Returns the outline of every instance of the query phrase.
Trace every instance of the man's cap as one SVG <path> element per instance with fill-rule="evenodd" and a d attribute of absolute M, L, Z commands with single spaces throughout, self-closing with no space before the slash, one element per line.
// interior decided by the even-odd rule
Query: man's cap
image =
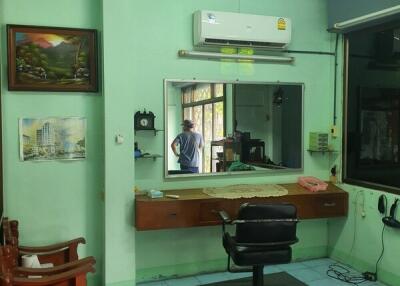
<path fill-rule="evenodd" d="M 194 124 L 192 120 L 190 120 L 186 119 L 186 121 L 185 119 L 181 125 L 188 128 L 193 128 L 194 126 Z"/>

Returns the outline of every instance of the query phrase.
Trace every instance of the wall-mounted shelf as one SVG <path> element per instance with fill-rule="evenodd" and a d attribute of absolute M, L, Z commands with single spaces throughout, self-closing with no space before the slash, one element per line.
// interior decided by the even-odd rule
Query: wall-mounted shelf
<path fill-rule="evenodd" d="M 321 153 L 323 155 L 326 153 L 332 154 L 334 153 L 338 153 L 338 151 L 334 150 L 314 150 L 308 149 L 307 151 L 312 155 L 314 153 Z"/>
<path fill-rule="evenodd" d="M 154 132 L 154 136 L 156 136 L 158 132 L 161 132 L 165 130 L 159 129 L 149 129 L 147 130 L 134 130 L 134 133 L 136 136 L 136 132 L 141 131 L 149 131 Z"/>
<path fill-rule="evenodd" d="M 153 159 L 154 161 L 158 158 L 162 158 L 164 156 L 157 154 L 150 154 L 146 155 L 143 155 L 140 157 L 135 158 L 135 160 L 140 159 Z"/>

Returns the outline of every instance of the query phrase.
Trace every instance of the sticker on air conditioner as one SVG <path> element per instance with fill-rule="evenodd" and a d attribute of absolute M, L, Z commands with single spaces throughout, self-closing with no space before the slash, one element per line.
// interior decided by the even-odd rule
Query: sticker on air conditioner
<path fill-rule="evenodd" d="M 284 18 L 279 18 L 277 24 L 278 31 L 279 30 L 286 30 L 286 22 Z"/>

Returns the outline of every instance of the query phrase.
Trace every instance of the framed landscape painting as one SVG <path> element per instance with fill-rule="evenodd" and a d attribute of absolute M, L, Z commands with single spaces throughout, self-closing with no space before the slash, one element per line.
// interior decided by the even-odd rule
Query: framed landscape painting
<path fill-rule="evenodd" d="M 98 88 L 97 63 L 97 49 L 96 30 L 31 26 L 11 25 L 7 25 L 8 45 L 8 90 L 33 91 L 67 91 L 96 92 Z"/>

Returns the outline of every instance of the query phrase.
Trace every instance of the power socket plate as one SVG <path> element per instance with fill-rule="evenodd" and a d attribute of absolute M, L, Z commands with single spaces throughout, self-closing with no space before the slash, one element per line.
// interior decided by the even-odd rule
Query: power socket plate
<path fill-rule="evenodd" d="M 335 138 L 338 136 L 338 132 L 337 127 L 336 125 L 332 125 L 330 131 L 331 131 L 331 135 L 334 139 Z"/>

